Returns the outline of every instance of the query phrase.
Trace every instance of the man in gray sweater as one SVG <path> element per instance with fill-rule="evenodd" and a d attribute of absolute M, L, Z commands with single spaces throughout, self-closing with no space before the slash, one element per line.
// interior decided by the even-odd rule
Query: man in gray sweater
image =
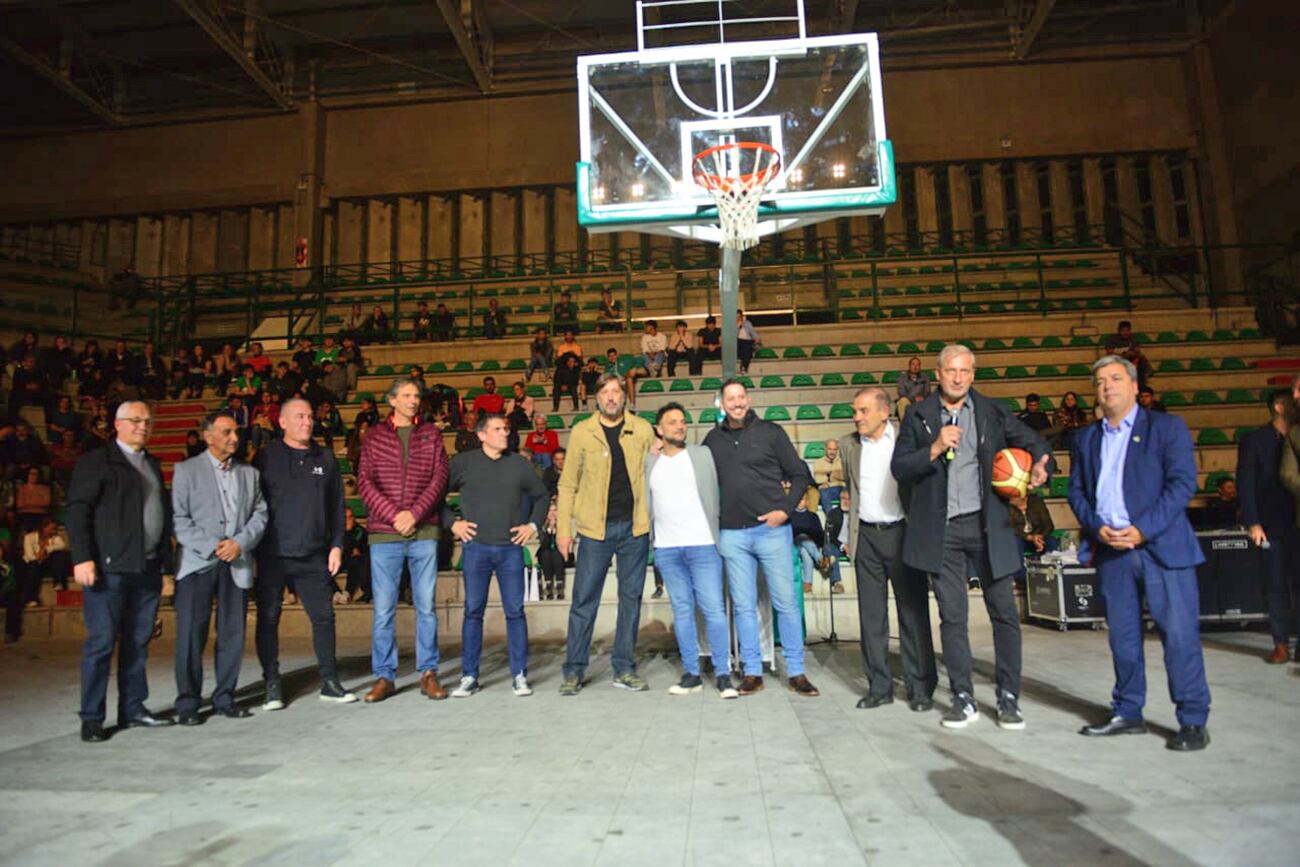
<path fill-rule="evenodd" d="M 465 607 L 462 634 L 462 678 L 459 686 L 450 693 L 453 698 L 469 697 L 478 692 L 484 615 L 492 573 L 496 573 L 507 626 L 507 647 L 514 694 L 521 697 L 533 694 L 527 680 L 527 628 L 524 610 L 524 576 L 523 545 L 536 534 L 545 520 L 549 502 L 546 489 L 533 466 L 519 454 L 506 452 L 509 430 L 505 417 L 498 413 L 482 413 L 477 420 L 476 435 L 481 448 L 458 452 L 450 462 L 448 491 L 460 491 L 461 518 L 451 524 L 451 531 L 462 544 L 462 564 L 465 586 Z M 522 513 L 525 495 L 532 504 L 529 516 Z"/>
<path fill-rule="evenodd" d="M 713 661 L 717 689 L 724 700 L 739 697 L 730 677 L 730 637 L 722 591 L 722 560 L 718 549 L 719 533 L 718 477 L 712 454 L 705 446 L 687 445 L 685 411 L 679 403 L 671 402 L 658 409 L 655 428 L 662 440 L 662 454 L 648 456 L 646 466 L 646 488 L 649 498 L 655 562 L 663 576 L 673 609 L 674 627 L 684 671 L 680 681 L 668 689 L 671 694 L 684 695 L 702 690 L 695 613 L 697 605 L 703 617 Z"/>

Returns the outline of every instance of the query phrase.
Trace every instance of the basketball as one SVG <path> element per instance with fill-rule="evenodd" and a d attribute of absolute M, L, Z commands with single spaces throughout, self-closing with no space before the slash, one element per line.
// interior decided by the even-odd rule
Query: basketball
<path fill-rule="evenodd" d="M 1017 448 L 1007 448 L 1000 451 L 995 455 L 992 466 L 992 488 L 1005 499 L 1011 499 L 1025 495 L 1029 486 L 1033 461 L 1032 457 L 1027 451 Z"/>

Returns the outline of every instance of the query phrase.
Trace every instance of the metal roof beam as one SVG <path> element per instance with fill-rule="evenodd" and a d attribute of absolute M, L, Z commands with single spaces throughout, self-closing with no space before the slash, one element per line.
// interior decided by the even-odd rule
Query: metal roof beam
<path fill-rule="evenodd" d="M 125 118 L 107 104 L 84 89 L 76 83 L 58 67 L 41 57 L 34 54 L 6 37 L 0 36 L 0 49 L 19 62 L 31 68 L 67 95 L 74 99 L 103 121 L 113 126 L 119 126 L 125 123 Z M 70 55 L 66 65 L 70 72 Z M 67 45 L 63 50 L 67 55 Z"/>
<path fill-rule="evenodd" d="M 472 0 L 436 0 L 436 4 L 446 23 L 480 91 L 486 93 L 492 88 L 492 37 L 481 2 L 477 3 Z"/>
<path fill-rule="evenodd" d="M 1038 0 L 1036 7 L 1028 23 L 1017 39 L 1014 48 L 1014 54 L 1017 60 L 1024 60 L 1028 55 L 1033 43 L 1045 24 L 1057 0 Z"/>
<path fill-rule="evenodd" d="M 295 107 L 287 93 L 262 69 L 251 52 L 246 51 L 242 35 L 238 37 L 234 35 L 212 14 L 207 5 L 199 0 L 176 0 L 177 5 L 193 18 L 223 51 L 243 69 L 246 74 L 283 110 L 290 110 Z"/>

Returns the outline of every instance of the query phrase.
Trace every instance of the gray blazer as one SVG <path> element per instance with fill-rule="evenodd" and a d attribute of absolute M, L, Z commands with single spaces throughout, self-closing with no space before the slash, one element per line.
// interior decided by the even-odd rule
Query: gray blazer
<path fill-rule="evenodd" d="M 839 452 L 844 471 L 846 489 L 849 494 L 850 504 L 844 515 L 844 522 L 849 528 L 847 536 L 847 551 L 850 561 L 855 561 L 858 538 L 858 516 L 859 512 L 861 441 L 856 431 L 839 439 Z M 887 422 L 893 431 L 897 446 L 898 425 L 893 419 Z M 904 492 L 900 485 L 900 496 L 905 514 L 907 503 L 903 500 Z"/>
<path fill-rule="evenodd" d="M 228 537 L 240 545 L 241 555 L 230 564 L 232 577 L 236 585 L 244 589 L 252 588 L 255 571 L 253 553 L 267 527 L 267 507 L 262 495 L 258 471 L 247 464 L 235 463 L 232 471 L 235 475 L 238 519 L 234 533 L 227 531 L 216 477 L 207 451 L 176 465 L 172 485 L 172 496 L 175 530 L 179 551 L 179 563 L 176 573 L 177 582 L 190 574 L 209 568 L 217 562 L 215 548 L 219 541 Z"/>
<path fill-rule="evenodd" d="M 715 545 L 720 543 L 719 521 L 720 505 L 719 485 L 716 468 L 711 452 L 705 445 L 686 445 L 695 475 L 698 493 Z M 649 482 L 651 473 L 659 457 L 659 454 L 651 453 L 647 456 L 645 466 L 646 492 L 648 509 L 651 519 L 651 536 L 653 545 L 653 502 Z"/>

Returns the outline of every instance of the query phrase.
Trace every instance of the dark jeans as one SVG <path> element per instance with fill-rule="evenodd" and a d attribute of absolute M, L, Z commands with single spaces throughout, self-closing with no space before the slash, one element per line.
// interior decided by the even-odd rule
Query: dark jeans
<path fill-rule="evenodd" d="M 262 559 L 254 587 L 257 608 L 256 617 L 255 643 L 264 678 L 267 683 L 279 680 L 278 629 L 281 616 L 283 595 L 286 585 L 291 581 L 311 624 L 314 650 L 321 679 L 328 680 L 337 677 L 335 622 L 332 597 L 337 588 L 327 569 L 326 554 L 314 557 L 292 558 L 267 557 Z"/>
<path fill-rule="evenodd" d="M 148 692 L 146 673 L 148 644 L 152 634 L 161 592 L 161 576 L 160 561 L 150 561 L 142 573 L 102 573 L 94 585 L 83 592 L 83 615 L 86 632 L 81 665 L 81 703 L 80 716 L 82 720 L 104 722 L 106 715 L 106 698 L 112 658 L 115 646 L 118 652 L 118 724 L 144 713 Z"/>
<path fill-rule="evenodd" d="M 968 631 L 968 578 L 979 576 L 985 603 L 992 626 L 995 650 L 996 687 L 999 698 L 1005 695 L 1020 696 L 1021 640 L 1018 609 L 1013 594 L 1013 582 L 1010 576 L 992 577 L 980 512 L 948 521 L 943 541 L 944 553 L 941 573 L 934 578 L 934 590 L 939 609 L 942 649 L 951 687 L 954 693 L 973 695 L 971 654 Z"/>
<path fill-rule="evenodd" d="M 463 572 L 466 591 L 462 635 L 462 675 L 478 678 L 482 646 L 483 619 L 487 604 L 492 573 L 496 574 L 506 623 L 508 658 L 512 677 L 527 672 L 527 626 L 524 610 L 524 572 L 523 549 L 515 544 L 489 545 L 471 541 L 463 546 Z"/>
<path fill-rule="evenodd" d="M 542 574 L 542 586 L 541 591 L 544 598 L 551 599 L 557 597 L 563 599 L 565 586 L 567 565 L 563 556 L 554 548 L 538 550 L 536 560 Z"/>
<path fill-rule="evenodd" d="M 207 569 L 187 575 L 176 582 L 174 601 L 176 613 L 176 651 L 175 670 L 177 685 L 176 709 L 178 714 L 196 714 L 201 703 L 203 679 L 203 656 L 208 636 L 214 599 L 217 606 L 217 632 L 215 648 L 215 686 L 212 696 L 213 710 L 220 711 L 233 707 L 245 640 L 245 622 L 247 607 L 247 592 L 234 583 L 228 564 L 221 562 Z"/>
<path fill-rule="evenodd" d="M 603 541 L 579 535 L 572 599 L 568 622 L 566 660 L 563 667 L 564 675 L 583 677 L 588 665 L 592 636 L 606 576 L 612 561 L 617 557 L 618 606 L 612 664 L 616 675 L 635 672 L 634 653 L 649 550 L 649 534 L 633 536 L 631 520 L 607 522 Z"/>
<path fill-rule="evenodd" d="M 351 558 L 346 561 L 344 568 L 346 572 L 346 590 L 349 595 L 353 594 L 355 590 L 360 589 L 362 593 L 362 598 L 367 599 L 371 596 L 370 566 L 368 554 L 363 556 Z"/>
<path fill-rule="evenodd" d="M 1275 642 L 1282 643 L 1288 641 L 1291 635 L 1300 635 L 1300 559 L 1300 532 L 1293 526 L 1281 530 L 1270 527 L 1267 531 L 1270 546 L 1264 554 L 1268 569 L 1267 582 L 1267 600 L 1271 634 Z"/>
<path fill-rule="evenodd" d="M 701 372 L 699 359 L 696 351 L 692 350 L 681 351 L 669 350 L 667 354 L 667 368 L 669 377 L 675 376 L 677 365 L 683 360 L 687 363 L 689 375 L 697 375 Z"/>
<path fill-rule="evenodd" d="M 737 338 L 737 349 L 738 365 L 742 373 L 747 371 L 755 351 L 755 343 L 754 341 Z"/>
<path fill-rule="evenodd" d="M 905 525 L 901 522 L 888 528 L 859 522 L 855 562 L 861 635 L 860 641 L 871 695 L 878 697 L 893 696 L 893 678 L 888 652 L 889 630 L 888 603 L 889 586 L 892 585 L 898 615 L 900 647 L 905 681 L 909 700 L 929 699 L 937 686 L 937 672 L 930 627 L 928 591 L 924 574 L 908 568 L 901 559 Z"/>
<path fill-rule="evenodd" d="M 552 397 L 553 401 L 553 412 L 558 412 L 562 395 L 567 393 L 571 399 L 574 412 L 579 409 L 578 390 L 578 382 L 574 380 L 562 379 L 560 374 L 557 374 L 554 380 Z"/>

